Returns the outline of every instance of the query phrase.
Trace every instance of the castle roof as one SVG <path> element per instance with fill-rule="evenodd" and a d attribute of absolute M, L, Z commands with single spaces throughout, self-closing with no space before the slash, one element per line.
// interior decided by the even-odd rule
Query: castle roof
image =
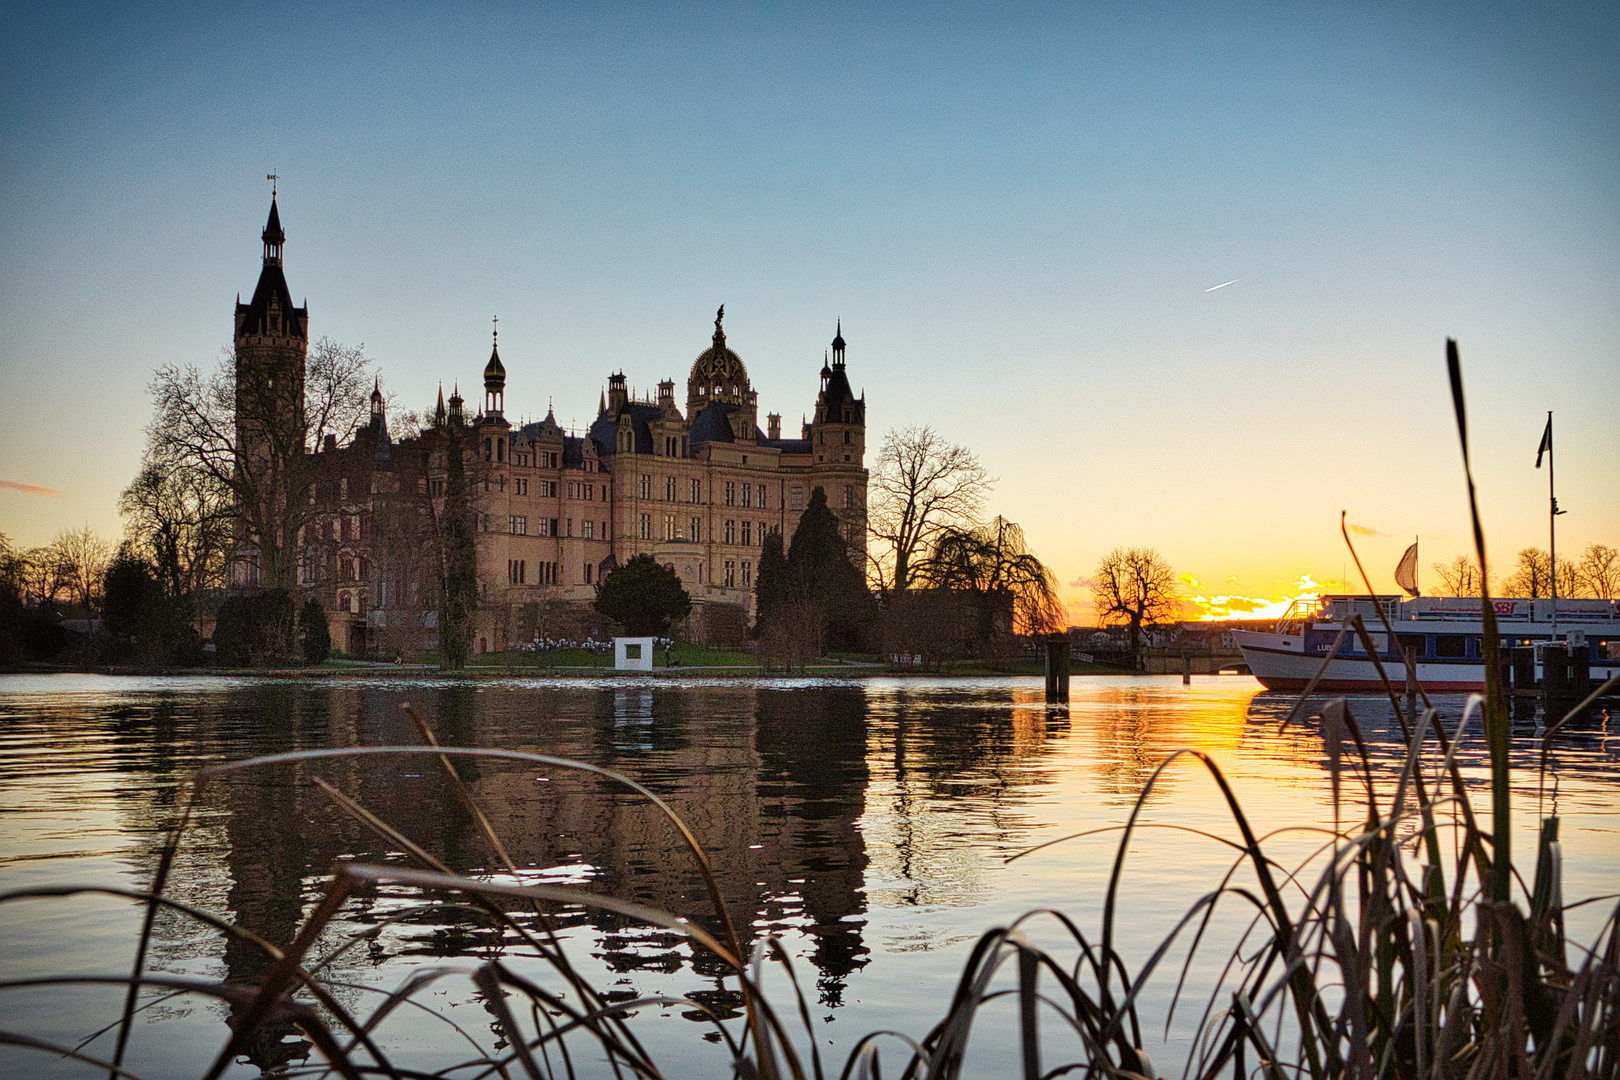
<path fill-rule="evenodd" d="M 694 447 L 703 443 L 715 442 L 730 443 L 736 441 L 728 418 L 738 410 L 739 406 L 730 402 L 715 400 L 703 408 L 692 422 L 689 434 L 690 443 Z"/>
<path fill-rule="evenodd" d="M 307 307 L 295 307 L 279 259 L 267 257 L 251 301 L 244 305 L 239 300 L 236 309 L 237 335 L 275 336 L 307 339 Z M 284 242 L 284 238 L 274 197 L 263 236 L 267 249 L 273 245 L 277 248 Z"/>

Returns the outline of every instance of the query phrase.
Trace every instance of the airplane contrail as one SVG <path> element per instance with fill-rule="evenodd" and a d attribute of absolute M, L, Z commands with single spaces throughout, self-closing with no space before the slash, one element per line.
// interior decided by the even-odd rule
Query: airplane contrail
<path fill-rule="evenodd" d="M 1235 283 L 1238 279 L 1232 279 L 1231 281 L 1225 282 L 1205 290 L 1206 293 L 1214 291 L 1218 289 L 1226 287 L 1228 285 Z"/>

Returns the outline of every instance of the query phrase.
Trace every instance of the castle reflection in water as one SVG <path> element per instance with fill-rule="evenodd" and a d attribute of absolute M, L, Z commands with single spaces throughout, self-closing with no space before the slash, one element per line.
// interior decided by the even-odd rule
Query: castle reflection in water
<path fill-rule="evenodd" d="M 56 858 L 0 850 L 0 863 L 74 880 L 74 860 L 99 843 L 148 881 L 187 774 L 203 765 L 301 749 L 418 744 L 400 704 L 414 705 L 444 745 L 523 750 L 611 767 L 654 789 L 700 838 L 741 935 L 782 934 L 825 1008 L 841 1007 L 856 977 L 869 994 L 938 996 L 891 973 L 859 975 L 881 955 L 937 950 L 971 938 L 1025 900 L 1004 859 L 1064 834 L 1120 820 L 1168 752 L 1192 745 L 1236 770 L 1248 793 L 1277 791 L 1276 815 L 1295 821 L 1324 797 L 1322 749 L 1309 716 L 1282 732 L 1290 701 L 1223 681 L 1109 680 L 1089 683 L 1065 711 L 1042 706 L 1038 680 L 757 683 L 658 680 L 643 682 L 352 683 L 87 680 L 30 695 L 0 692 L 8 726 L 0 776 L 14 793 L 13 841 L 35 817 L 66 838 L 75 808 L 89 821 L 110 809 L 119 825 L 99 839 L 86 829 Z M 478 825 L 430 757 L 382 755 L 230 771 L 206 789 L 168 891 L 281 945 L 291 941 L 338 859 L 410 864 L 409 858 L 336 807 L 312 782 L 319 776 L 459 872 L 508 879 Z M 641 797 L 595 775 L 502 760 L 458 758 L 456 767 L 520 870 L 518 881 L 567 882 L 709 923 L 709 899 L 676 828 Z M 514 957 L 525 950 L 481 914 L 385 886 L 352 900 L 333 936 L 362 933 L 369 939 L 331 964 L 338 979 L 395 986 L 411 965 L 441 957 Z M 565 908 L 552 917 L 611 1001 L 658 990 L 692 994 L 723 1013 L 736 1003 L 720 986 L 721 965 L 683 939 L 601 913 Z M 1561 753 L 1564 812 L 1586 812 L 1603 836 L 1612 833 L 1620 770 L 1604 716 Z M 160 923 L 154 963 L 249 982 L 266 972 L 262 951 L 175 919 Z M 1069 846 L 1042 863 L 1029 900 L 1086 906 L 1110 839 L 1088 854 Z M 1210 822 L 1223 814 L 1205 777 L 1188 768 L 1163 775 L 1151 810 Z M 309 1053 L 291 1033 L 266 1032 L 248 1058 L 266 1068 Z M 1161 879 L 1135 870 L 1151 901 L 1174 908 L 1188 862 L 1178 856 Z M 1390 726 L 1382 701 L 1355 705 L 1371 736 Z M 1401 757 L 1390 737 L 1374 748 L 1395 767 Z M 128 944 L 82 941 L 87 957 Z M 1220 873 L 1220 856 L 1193 876 Z"/>

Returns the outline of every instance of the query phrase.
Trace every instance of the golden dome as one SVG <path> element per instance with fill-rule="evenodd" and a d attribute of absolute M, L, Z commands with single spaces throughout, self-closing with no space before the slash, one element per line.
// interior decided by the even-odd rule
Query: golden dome
<path fill-rule="evenodd" d="M 724 309 L 723 304 L 717 313 L 712 346 L 697 357 L 693 364 L 688 381 L 688 402 L 719 400 L 740 403 L 749 392 L 749 382 L 746 368 L 739 356 L 727 347 L 722 324 Z"/>

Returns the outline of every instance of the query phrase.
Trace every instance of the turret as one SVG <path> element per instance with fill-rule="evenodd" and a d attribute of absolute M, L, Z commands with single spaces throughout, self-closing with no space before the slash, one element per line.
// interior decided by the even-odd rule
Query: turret
<path fill-rule="evenodd" d="M 611 415 L 616 415 L 628 401 L 628 394 L 625 375 L 622 370 L 608 377 L 607 412 Z"/>
<path fill-rule="evenodd" d="M 487 419 L 499 420 L 503 419 L 503 410 L 504 388 L 506 378 L 504 368 L 498 354 L 498 317 L 496 327 L 492 334 L 492 353 L 484 372 L 485 397 L 484 402 L 484 414 Z"/>

